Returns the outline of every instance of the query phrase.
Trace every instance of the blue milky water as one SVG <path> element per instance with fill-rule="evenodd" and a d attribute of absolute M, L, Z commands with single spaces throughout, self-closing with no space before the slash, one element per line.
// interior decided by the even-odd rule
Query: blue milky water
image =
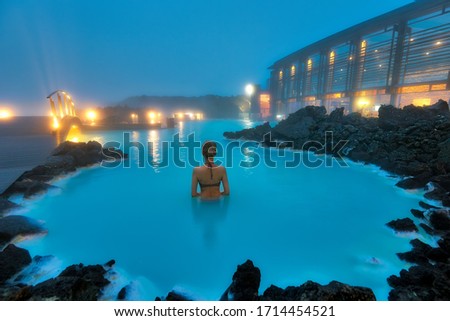
<path fill-rule="evenodd" d="M 324 284 L 333 280 L 372 288 L 378 299 L 385 300 L 390 290 L 385 279 L 408 265 L 397 258 L 394 253 L 408 251 L 410 238 L 419 237 L 427 241 L 425 235 L 397 235 L 384 224 L 395 218 L 411 217 L 409 210 L 417 207 L 421 194 L 409 193 L 395 187 L 396 180 L 370 166 L 353 163 L 341 168 L 335 161 L 332 167 L 307 168 L 303 165 L 295 168 L 258 166 L 254 167 L 238 166 L 242 162 L 254 160 L 249 151 L 263 157 L 263 149 L 250 147 L 246 151 L 233 149 L 232 166 L 227 169 L 231 188 L 231 197 L 215 202 L 202 202 L 190 197 L 191 167 L 181 168 L 170 162 L 168 167 L 139 167 L 138 149 L 132 148 L 130 154 L 130 168 L 118 167 L 114 168 L 94 167 L 86 169 L 55 183 L 60 189 L 30 203 L 28 215 L 44 221 L 49 233 L 45 237 L 23 242 L 33 255 L 53 254 L 65 265 L 77 263 L 98 264 L 115 258 L 117 270 L 139 288 L 136 299 L 153 299 L 175 289 L 189 293 L 198 299 L 217 300 L 229 285 L 236 266 L 250 259 L 262 270 L 260 293 L 272 284 L 282 287 L 302 284 L 309 279 Z M 213 139 L 224 144 L 228 142 L 221 134 L 227 130 L 235 130 L 256 125 L 248 121 L 224 120 L 185 123 L 179 128 L 132 132 L 130 137 L 133 141 L 154 142 L 156 147 L 151 152 L 150 160 L 161 161 L 163 156 L 161 144 L 179 133 L 182 141 L 192 133 L 200 140 Z M 96 139 L 101 142 L 122 141 L 122 132 L 87 132 L 80 140 Z M 276 150 L 270 150 L 271 157 L 280 164 L 293 157 L 291 150 L 280 156 Z M 180 157 L 185 160 L 189 157 L 184 149 Z M 200 150 L 196 149 L 195 158 L 200 159 Z"/>

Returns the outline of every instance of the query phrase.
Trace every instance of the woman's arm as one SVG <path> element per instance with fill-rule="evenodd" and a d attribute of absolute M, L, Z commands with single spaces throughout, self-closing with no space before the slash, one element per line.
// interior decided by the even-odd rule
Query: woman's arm
<path fill-rule="evenodd" d="M 197 192 L 197 190 L 198 180 L 195 169 L 194 167 L 192 174 L 191 187 L 191 196 L 193 197 L 197 197 L 201 195 Z"/>
<path fill-rule="evenodd" d="M 226 196 L 230 195 L 230 191 L 228 179 L 227 174 L 225 167 L 224 168 L 223 167 L 224 171 L 222 178 L 223 192 L 221 194 Z"/>

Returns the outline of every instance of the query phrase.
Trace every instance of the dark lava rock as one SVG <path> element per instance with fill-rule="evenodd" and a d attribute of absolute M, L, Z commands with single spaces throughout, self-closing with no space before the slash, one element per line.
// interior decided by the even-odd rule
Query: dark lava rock
<path fill-rule="evenodd" d="M 232 283 L 222 296 L 220 300 L 226 300 L 230 299 L 234 301 L 252 301 L 257 300 L 258 296 L 258 291 L 260 284 L 261 274 L 259 268 L 255 267 L 252 261 L 248 260 L 243 264 L 238 266 L 237 270 L 234 274 L 232 279 Z"/>
<path fill-rule="evenodd" d="M 437 160 L 446 171 L 448 172 L 448 171 L 450 167 L 450 138 L 447 139 L 447 140 L 438 144 L 440 150 L 437 156 Z"/>
<path fill-rule="evenodd" d="M 174 291 L 170 291 L 172 292 L 169 292 L 166 298 L 166 301 L 192 301 L 183 295 Z"/>
<path fill-rule="evenodd" d="M 430 222 L 434 229 L 444 231 L 450 230 L 450 215 L 448 210 L 442 209 L 433 209 L 435 210 L 430 210 L 429 219 Z"/>
<path fill-rule="evenodd" d="M 446 234 L 442 236 L 440 240 L 438 242 L 439 247 L 445 251 L 446 252 L 450 254 L 450 232 L 447 232 Z"/>
<path fill-rule="evenodd" d="M 273 285 L 266 290 L 260 299 L 266 301 L 371 301 L 376 300 L 375 296 L 372 290 L 368 288 L 355 286 L 351 286 L 335 281 L 330 282 L 328 285 L 323 286 L 317 283 L 309 281 L 298 287 L 290 286 L 283 290 Z"/>
<path fill-rule="evenodd" d="M 5 198 L 1 197 L 0 198 L 0 218 L 5 214 L 11 210 L 20 208 L 20 206 L 12 202 Z"/>
<path fill-rule="evenodd" d="M 431 180 L 431 182 L 436 183 L 448 191 L 450 191 L 450 174 L 446 174 L 448 175 L 442 175 L 434 176 Z"/>
<path fill-rule="evenodd" d="M 421 211 L 416 209 L 411 209 L 410 211 L 414 217 L 418 218 L 419 219 L 425 219 L 424 212 L 425 211 Z"/>
<path fill-rule="evenodd" d="M 400 219 L 394 220 L 386 224 L 386 225 L 399 232 L 411 232 L 413 231 L 417 233 L 418 229 L 414 223 L 410 218 L 403 218 L 405 219 Z"/>
<path fill-rule="evenodd" d="M 449 112 L 449 105 L 447 101 L 440 99 L 439 100 L 439 101 L 433 105 L 429 106 L 429 109 L 435 111 L 440 114 L 448 114 Z"/>
<path fill-rule="evenodd" d="M 419 205 L 424 209 L 428 210 L 429 209 L 438 209 L 438 207 L 431 205 L 422 201 L 419 201 Z"/>
<path fill-rule="evenodd" d="M 432 235 L 437 235 L 437 232 L 432 228 L 426 224 L 424 223 L 420 223 L 419 225 L 427 234 Z"/>
<path fill-rule="evenodd" d="M 384 129 L 391 130 L 395 129 L 399 127 L 405 127 L 415 125 L 417 122 L 425 120 L 431 120 L 438 115 L 447 115 L 449 112 L 448 103 L 445 107 L 445 102 L 441 102 L 429 107 L 424 107 L 406 106 L 402 109 L 391 106 L 386 106 L 384 105 L 379 108 L 379 117 L 378 121 L 380 127 Z"/>
<path fill-rule="evenodd" d="M 7 280 L 19 272 L 25 267 L 31 263 L 31 258 L 28 251 L 17 247 L 13 244 L 9 244 L 0 254 L 0 284 L 4 283 Z"/>
<path fill-rule="evenodd" d="M 413 177 L 414 178 L 407 178 L 402 180 L 395 184 L 397 186 L 404 189 L 414 189 L 423 188 L 426 184 L 428 182 L 422 182 Z"/>
<path fill-rule="evenodd" d="M 110 283 L 104 276 L 106 270 L 100 265 L 96 265 L 84 266 L 83 264 L 68 266 L 58 277 L 45 281 L 29 288 L 29 297 L 25 298 L 28 300 L 47 300 L 90 301 L 94 301 L 98 299 L 104 286 Z"/>
<path fill-rule="evenodd" d="M 432 200 L 441 200 L 444 198 L 448 197 L 450 194 L 450 193 L 443 188 L 437 184 L 434 183 L 433 185 L 433 189 L 431 191 L 424 194 L 425 197 Z"/>
<path fill-rule="evenodd" d="M 345 108 L 343 107 L 341 108 L 337 108 L 330 113 L 329 117 L 329 121 L 334 122 L 342 122 L 342 121 L 344 118 L 344 112 Z"/>
<path fill-rule="evenodd" d="M 111 260 L 106 263 L 105 262 L 105 266 L 109 267 L 110 268 L 115 265 L 116 261 L 113 259 Z"/>
<path fill-rule="evenodd" d="M 432 248 L 429 244 L 424 243 L 418 239 L 415 239 L 410 242 L 413 247 L 414 248 L 410 251 L 403 253 L 397 253 L 398 257 L 403 260 L 411 263 L 422 264 L 427 264 L 429 263 L 428 259 L 428 255 L 432 249 Z"/>
<path fill-rule="evenodd" d="M 15 215 L 11 215 L 1 218 L 0 219 L 0 246 L 4 245 L 10 241 L 15 237 L 21 235 L 28 235 L 46 232 L 40 223 L 35 220 L 23 216 Z"/>
<path fill-rule="evenodd" d="M 322 106 L 322 107 L 311 106 L 307 106 L 293 113 L 286 119 L 279 122 L 274 128 L 274 132 L 282 137 L 293 139 L 307 139 L 313 133 L 317 123 L 327 119 L 326 113 L 326 109 Z M 333 115 L 334 119 L 339 118 L 339 115 Z"/>
<path fill-rule="evenodd" d="M 432 248 L 427 254 L 427 256 L 431 261 L 444 263 L 448 262 L 449 256 L 450 258 L 450 253 L 446 251 L 445 251 L 439 247 L 437 248 Z"/>
<path fill-rule="evenodd" d="M 231 139 L 242 139 L 246 140 L 259 141 L 257 142 L 263 141 L 264 136 L 272 131 L 272 129 L 268 121 L 263 124 L 255 127 L 256 128 L 245 129 L 240 131 L 234 132 L 226 132 L 223 134 L 226 138 Z"/>
<path fill-rule="evenodd" d="M 122 288 L 119 292 L 117 296 L 117 299 L 122 301 L 125 300 L 127 292 L 127 287 L 129 286 L 126 286 Z"/>
<path fill-rule="evenodd" d="M 23 194 L 25 198 L 29 198 L 36 195 L 41 194 L 47 191 L 48 189 L 55 188 L 54 186 L 48 184 L 41 181 L 35 181 L 30 179 L 26 179 L 20 180 L 18 179 L 3 192 L 3 195 L 8 197 L 17 194 Z"/>
<path fill-rule="evenodd" d="M 439 300 L 446 301 L 450 300 L 450 265 L 445 263 L 439 263 L 439 262 L 434 265 L 423 265 L 413 266 L 407 270 L 400 271 L 400 276 L 390 276 L 388 280 L 389 285 L 394 288 L 389 292 L 389 300 L 400 301 L 410 300 L 431 301 Z"/>
<path fill-rule="evenodd" d="M 4 284 L 0 286 L 0 301 L 17 301 L 22 300 L 22 293 L 26 291 L 23 289 L 27 286 L 24 285 L 6 284 Z"/>
<path fill-rule="evenodd" d="M 44 164 L 37 166 L 31 170 L 24 173 L 10 186 L 2 194 L 5 198 L 15 194 L 23 194 L 25 198 L 28 198 L 46 191 L 55 187 L 46 183 L 61 175 L 65 175 L 76 170 L 77 168 L 101 163 L 103 161 L 118 161 L 129 156 L 121 151 L 114 148 L 103 149 L 100 143 L 94 141 L 78 143 L 67 141 L 62 143 L 57 147 L 53 151 Z"/>
<path fill-rule="evenodd" d="M 425 171 L 417 175 L 417 176 L 404 179 L 398 182 L 396 185 L 397 186 L 404 189 L 413 189 L 424 188 L 430 180 L 432 177 L 432 173 L 430 172 Z"/>

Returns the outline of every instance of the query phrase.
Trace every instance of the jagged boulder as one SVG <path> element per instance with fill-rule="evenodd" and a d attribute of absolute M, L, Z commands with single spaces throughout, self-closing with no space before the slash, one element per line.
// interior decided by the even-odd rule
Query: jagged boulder
<path fill-rule="evenodd" d="M 434 229 L 442 231 L 446 231 L 450 230 L 450 217 L 449 210 L 443 209 L 432 209 L 434 210 L 430 210 L 428 214 L 429 220 L 431 224 Z"/>
<path fill-rule="evenodd" d="M 24 268 L 32 262 L 31 258 L 28 251 L 24 249 L 19 248 L 12 244 L 9 244 L 0 254 L 0 284 L 2 284 L 9 279 L 19 272 Z"/>
<path fill-rule="evenodd" d="M 446 263 L 439 263 L 439 262 L 434 265 L 429 264 L 425 265 L 419 265 L 410 267 L 409 270 L 404 270 L 400 271 L 400 276 L 393 275 L 388 278 L 388 283 L 394 289 L 390 291 L 388 299 L 394 301 L 446 301 L 450 300 L 450 265 Z"/>
<path fill-rule="evenodd" d="M 410 218 L 406 218 L 402 219 L 398 219 L 394 220 L 386 224 L 388 226 L 398 232 L 417 232 L 418 230 L 417 226 L 414 223 Z"/>
<path fill-rule="evenodd" d="M 366 287 L 352 286 L 335 281 L 330 282 L 328 285 L 323 286 L 317 283 L 310 281 L 308 281 L 299 287 L 291 286 L 284 289 L 279 288 L 273 285 L 266 289 L 260 299 L 266 301 L 370 301 L 377 300 L 372 290 Z"/>
<path fill-rule="evenodd" d="M 242 139 L 246 140 L 259 141 L 257 142 L 263 141 L 264 135 L 271 133 L 272 129 L 269 123 L 270 122 L 265 122 L 264 124 L 256 126 L 255 128 L 245 129 L 235 132 L 224 132 L 223 136 L 229 139 Z"/>
<path fill-rule="evenodd" d="M 0 218 L 5 214 L 12 210 L 20 208 L 20 206 L 19 205 L 12 202 L 5 198 L 1 197 L 0 198 Z"/>
<path fill-rule="evenodd" d="M 244 264 L 238 265 L 237 270 L 234 274 L 232 279 L 232 283 L 222 296 L 221 300 L 246 301 L 252 301 L 257 300 L 258 296 L 258 290 L 260 285 L 261 273 L 259 269 L 252 264 L 254 263 L 250 260 L 247 260 Z"/>
<path fill-rule="evenodd" d="M 0 219 L 0 246 L 4 245 L 10 241 L 15 237 L 20 235 L 22 236 L 41 233 L 45 232 L 45 230 L 42 225 L 42 224 L 37 221 L 30 218 L 23 216 L 15 215 L 10 215 Z"/>
<path fill-rule="evenodd" d="M 110 283 L 105 277 L 106 270 L 100 265 L 93 265 L 85 266 L 81 264 L 69 266 L 60 275 L 55 278 L 50 279 L 34 286 L 30 286 L 23 289 L 21 295 L 22 299 L 27 300 L 44 300 L 67 301 L 96 301 L 100 296 L 104 287 Z"/>

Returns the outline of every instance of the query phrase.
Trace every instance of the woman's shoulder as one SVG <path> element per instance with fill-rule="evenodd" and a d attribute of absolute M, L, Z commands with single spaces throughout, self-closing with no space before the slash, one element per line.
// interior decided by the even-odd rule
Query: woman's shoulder
<path fill-rule="evenodd" d="M 224 166 L 220 165 L 216 167 L 217 170 L 221 172 L 226 172 L 226 168 Z"/>

